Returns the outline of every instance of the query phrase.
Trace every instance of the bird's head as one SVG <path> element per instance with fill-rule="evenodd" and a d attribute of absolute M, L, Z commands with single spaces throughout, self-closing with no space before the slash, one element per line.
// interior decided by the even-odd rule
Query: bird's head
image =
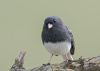
<path fill-rule="evenodd" d="M 62 21 L 59 17 L 55 16 L 50 16 L 46 18 L 44 22 L 44 28 L 49 29 L 51 29 L 55 27 L 60 27 L 62 25 Z"/>

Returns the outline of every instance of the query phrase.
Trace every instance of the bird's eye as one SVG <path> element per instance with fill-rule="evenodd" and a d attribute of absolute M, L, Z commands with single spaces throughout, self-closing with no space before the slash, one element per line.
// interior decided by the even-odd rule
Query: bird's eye
<path fill-rule="evenodd" d="M 56 21 L 54 18 L 53 22 L 55 23 Z"/>

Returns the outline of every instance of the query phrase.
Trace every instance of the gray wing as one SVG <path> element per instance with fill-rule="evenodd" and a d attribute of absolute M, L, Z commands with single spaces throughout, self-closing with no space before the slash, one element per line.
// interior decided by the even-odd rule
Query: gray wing
<path fill-rule="evenodd" d="M 75 49 L 75 44 L 72 32 L 69 27 L 67 27 L 69 34 L 71 38 L 71 47 L 70 51 L 71 55 L 74 55 Z"/>

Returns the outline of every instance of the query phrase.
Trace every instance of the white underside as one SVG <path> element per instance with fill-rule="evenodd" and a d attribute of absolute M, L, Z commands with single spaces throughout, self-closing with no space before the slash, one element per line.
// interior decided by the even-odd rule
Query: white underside
<path fill-rule="evenodd" d="M 71 53 L 70 55 L 71 44 L 67 42 L 63 42 L 53 43 L 47 42 L 49 43 L 44 43 L 44 45 L 46 49 L 50 54 L 57 55 L 61 55 L 64 62 L 65 60 L 66 62 L 66 54 L 67 54 L 69 59 L 73 60 Z"/>
<path fill-rule="evenodd" d="M 47 42 L 49 43 L 44 43 L 44 45 L 48 52 L 55 55 L 62 55 L 66 54 L 70 51 L 71 45 L 71 44 L 67 42 L 63 42 L 53 43 Z"/>

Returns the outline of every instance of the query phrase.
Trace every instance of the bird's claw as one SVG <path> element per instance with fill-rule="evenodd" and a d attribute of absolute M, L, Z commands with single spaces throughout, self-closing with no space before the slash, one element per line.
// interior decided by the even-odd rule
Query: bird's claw
<path fill-rule="evenodd" d="M 43 64 L 43 66 L 47 66 L 51 64 L 49 63 L 45 64 Z"/>
<path fill-rule="evenodd" d="M 73 63 L 72 62 L 72 60 L 68 60 L 64 61 L 64 63 L 65 65 Z"/>

